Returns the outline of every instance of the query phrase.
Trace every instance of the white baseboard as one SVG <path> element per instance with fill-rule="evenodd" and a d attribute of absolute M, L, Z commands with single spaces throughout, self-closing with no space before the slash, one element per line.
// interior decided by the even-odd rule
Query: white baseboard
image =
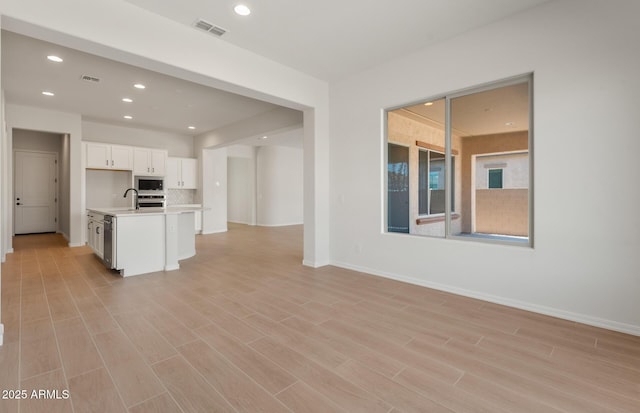
<path fill-rule="evenodd" d="M 338 267 L 352 270 L 417 285 L 437 290 L 516 308 L 575 322 L 619 332 L 633 335 L 640 336 L 640 326 L 633 325 L 600 318 L 525 302 L 464 289 L 423 280 L 391 273 L 384 272 L 365 267 L 363 267 L 341 262 L 333 262 L 330 264 Z"/>
<path fill-rule="evenodd" d="M 212 234 L 228 232 L 228 229 L 221 229 L 223 230 L 206 231 L 202 231 L 202 235 Z"/>
<path fill-rule="evenodd" d="M 258 223 L 257 226 L 268 227 L 282 227 L 286 226 L 303 225 L 303 222 L 293 222 L 295 223 L 290 223 L 272 224 L 264 224 Z"/>
<path fill-rule="evenodd" d="M 58 230 L 57 233 L 62 235 L 65 240 L 69 243 L 70 242 L 70 238 L 67 235 L 67 234 L 62 231 Z"/>
<path fill-rule="evenodd" d="M 84 243 L 68 243 L 68 246 L 72 248 L 75 247 L 81 247 L 87 245 Z"/>
<path fill-rule="evenodd" d="M 4 325 L 0 323 L 0 346 L 4 345 L 3 344 Z"/>
<path fill-rule="evenodd" d="M 303 260 L 302 264 L 309 267 L 314 268 L 318 268 L 323 267 L 328 265 L 332 265 L 330 261 L 326 260 L 327 261 L 315 261 Z"/>
<path fill-rule="evenodd" d="M 10 254 L 14 252 L 13 248 L 9 248 L 5 253 L 1 255 L 1 259 L 0 260 L 2 263 L 6 262 L 6 254 Z"/>
<path fill-rule="evenodd" d="M 178 263 L 177 265 L 167 266 L 165 266 L 164 271 L 172 271 L 177 270 L 181 267 L 180 266 Z"/>
<path fill-rule="evenodd" d="M 228 220 L 229 223 L 231 223 L 245 225 L 252 225 L 252 223 L 251 222 L 241 221 L 232 220 Z"/>

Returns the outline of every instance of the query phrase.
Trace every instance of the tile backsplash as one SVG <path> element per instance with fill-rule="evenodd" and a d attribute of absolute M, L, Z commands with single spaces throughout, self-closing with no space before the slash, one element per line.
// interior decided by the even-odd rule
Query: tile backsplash
<path fill-rule="evenodd" d="M 195 189 L 167 189 L 167 206 L 175 205 L 190 204 L 194 204 L 195 194 Z"/>

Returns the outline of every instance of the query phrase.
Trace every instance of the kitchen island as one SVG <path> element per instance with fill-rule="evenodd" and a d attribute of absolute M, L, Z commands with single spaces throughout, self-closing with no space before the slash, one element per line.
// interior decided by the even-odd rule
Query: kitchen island
<path fill-rule="evenodd" d="M 89 208 L 87 213 L 104 217 L 102 240 L 103 254 L 102 259 L 108 267 L 119 271 L 123 277 L 161 271 L 179 270 L 179 261 L 195 255 L 195 212 L 203 210 L 198 207 L 168 207 L 166 208 L 147 208 L 141 209 L 117 208 Z"/>

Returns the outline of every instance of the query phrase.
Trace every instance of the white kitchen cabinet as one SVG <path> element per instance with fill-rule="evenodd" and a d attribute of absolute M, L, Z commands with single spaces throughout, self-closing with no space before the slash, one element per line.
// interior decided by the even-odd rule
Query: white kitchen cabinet
<path fill-rule="evenodd" d="M 93 251 L 95 243 L 94 228 L 94 220 L 89 216 L 88 215 L 87 234 L 87 244 Z"/>
<path fill-rule="evenodd" d="M 197 189 L 197 159 L 191 158 L 185 158 L 169 157 L 167 160 L 167 167 L 165 183 L 166 187 L 170 189 Z"/>
<path fill-rule="evenodd" d="M 103 221 L 104 217 L 103 215 L 91 212 L 92 213 L 87 214 L 88 223 L 87 230 L 87 243 L 94 252 L 97 255 L 101 258 L 103 258 L 104 252 L 104 223 Z"/>
<path fill-rule="evenodd" d="M 156 176 L 165 176 L 166 172 L 167 155 L 168 155 L 167 151 L 147 148 L 134 148 L 133 153 L 134 151 L 134 165 L 133 169 L 135 175 Z"/>
<path fill-rule="evenodd" d="M 95 232 L 96 236 L 95 241 L 95 246 L 94 250 L 98 256 L 102 259 L 104 256 L 104 223 L 101 221 L 96 221 L 95 226 Z"/>
<path fill-rule="evenodd" d="M 201 234 L 202 232 L 202 211 L 196 211 L 194 216 L 195 226 L 195 233 L 197 234 Z"/>
<path fill-rule="evenodd" d="M 170 210 L 173 208 L 194 208 L 194 222 L 195 226 L 194 229 L 196 234 L 202 234 L 202 212 L 203 212 L 200 208 L 202 207 L 201 204 L 178 204 L 176 205 L 171 205 L 167 208 Z"/>
<path fill-rule="evenodd" d="M 132 170 L 133 166 L 133 151 L 131 147 L 118 145 L 113 145 L 98 143 L 86 143 L 86 167 L 92 169 L 104 169 L 127 170 Z"/>

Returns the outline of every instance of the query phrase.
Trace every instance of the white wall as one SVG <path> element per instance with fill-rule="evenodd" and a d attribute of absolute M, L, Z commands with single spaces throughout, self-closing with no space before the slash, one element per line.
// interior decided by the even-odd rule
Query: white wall
<path fill-rule="evenodd" d="M 202 205 L 205 210 L 203 212 L 203 228 L 202 233 L 207 234 L 227 231 L 227 148 L 221 148 L 219 149 L 206 149 L 202 151 L 202 162 L 200 162 L 202 173 L 202 179 L 211 184 L 202 186 Z"/>
<path fill-rule="evenodd" d="M 270 144 L 263 146 L 232 145 L 227 148 L 228 158 L 228 221 L 253 225 L 272 226 L 295 225 L 303 223 L 303 149 L 299 147 L 282 146 L 275 144 Z M 277 136 L 269 136 L 275 140 Z"/>
<path fill-rule="evenodd" d="M 256 163 L 258 147 L 246 145 L 232 145 L 227 147 L 228 159 L 235 158 L 240 158 L 249 160 L 248 170 L 246 173 L 246 178 L 248 187 L 246 192 L 241 190 L 240 197 L 248 197 L 245 201 L 238 200 L 233 202 L 233 206 L 238 202 L 246 202 L 246 207 L 238 207 L 247 209 L 247 225 L 257 225 L 257 218 L 256 167 Z M 238 184 L 232 181 L 236 178 L 232 176 L 228 176 L 229 186 L 229 192 L 235 191 L 234 186 L 244 184 Z M 233 213 L 229 207 L 228 214 Z M 235 222 L 231 219 L 228 220 Z"/>
<path fill-rule="evenodd" d="M 257 154 L 257 224 L 264 226 L 277 226 L 302 224 L 303 220 L 303 150 L 296 148 L 269 145 L 260 147 Z"/>
<path fill-rule="evenodd" d="M 13 131 L 13 148 L 34 151 L 56 152 L 60 158 L 62 143 L 62 134 L 51 133 L 29 130 L 22 130 L 18 129 Z"/>
<path fill-rule="evenodd" d="M 229 156 L 227 161 L 228 171 L 227 177 L 228 181 L 228 194 L 227 221 L 230 222 L 245 224 L 252 224 L 251 207 L 254 200 L 252 190 L 254 187 L 254 178 L 251 174 L 253 159 L 244 157 L 233 157 Z"/>
<path fill-rule="evenodd" d="M 124 192 L 132 186 L 132 172 L 126 171 L 92 170 L 86 170 L 86 208 L 103 208 L 126 207 L 132 206 L 132 196 L 123 197 Z"/>
<path fill-rule="evenodd" d="M 277 108 L 250 118 L 242 120 L 196 136 L 195 143 L 196 151 L 200 148 L 213 148 L 240 142 L 237 141 L 255 138 L 278 131 L 298 128 L 302 125 L 303 119 L 303 114 L 299 111 L 286 108 Z"/>
<path fill-rule="evenodd" d="M 638 209 L 640 173 L 637 104 L 640 91 L 637 17 L 640 13 L 640 1 L 567 0 L 550 2 L 514 17 L 459 36 L 418 53 L 412 54 L 359 74 L 331 86 L 331 260 L 335 264 L 610 328 L 640 334 L 640 216 Z M 381 117 L 383 109 L 534 71 L 534 248 L 519 247 L 383 233 L 383 134 Z M 613 177 L 593 170 L 594 162 L 616 166 Z"/>
<path fill-rule="evenodd" d="M 71 162 L 70 156 L 71 146 L 71 139 L 69 134 L 63 134 L 62 136 L 61 155 L 59 159 L 60 166 L 59 193 L 59 229 L 64 235 L 69 242 L 70 240 L 70 232 L 71 226 L 70 217 L 71 213 L 70 204 L 70 196 Z"/>
<path fill-rule="evenodd" d="M 168 150 L 169 156 L 176 157 L 194 157 L 194 138 L 187 135 L 177 134 L 144 129 L 127 127 L 86 121 L 82 121 L 82 137 L 83 141 L 101 142 L 115 144 L 163 149 Z"/>

